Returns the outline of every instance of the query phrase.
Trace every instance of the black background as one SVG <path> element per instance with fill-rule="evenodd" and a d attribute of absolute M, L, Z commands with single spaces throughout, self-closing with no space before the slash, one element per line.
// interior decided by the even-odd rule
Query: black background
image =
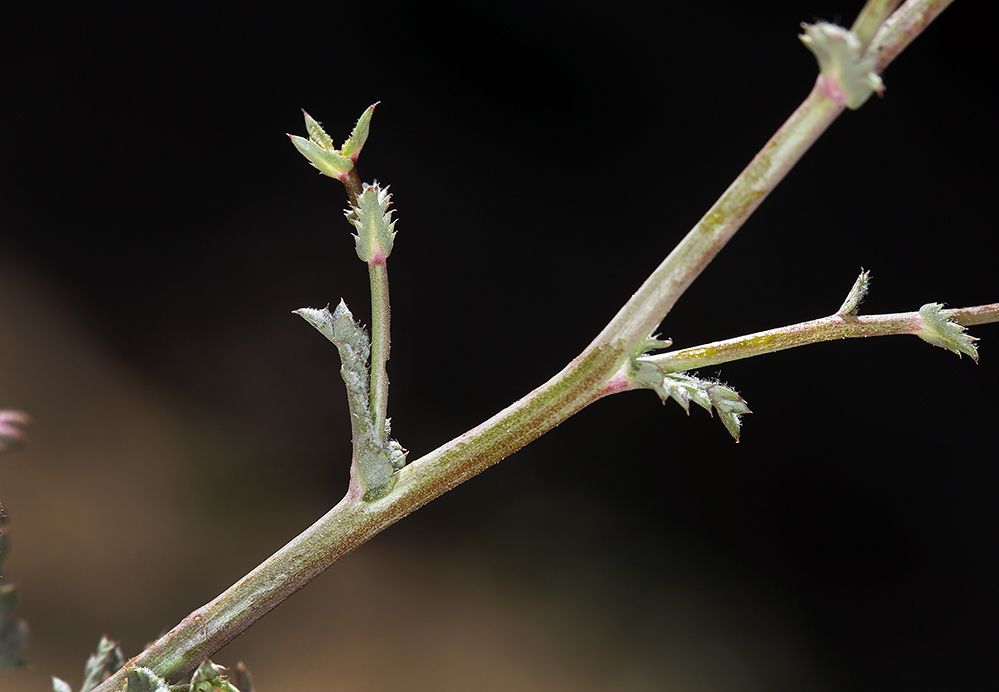
<path fill-rule="evenodd" d="M 239 453 L 191 452 L 211 460 L 168 476 L 186 522 L 281 529 L 214 579 L 186 568 L 177 619 L 228 584 L 306 524 L 285 519 L 284 507 L 332 505 L 345 487 L 349 434 L 333 348 L 289 311 L 344 299 L 366 323 L 367 277 L 352 248 L 340 185 L 309 168 L 284 133 L 304 134 L 303 106 L 340 142 L 366 106 L 380 100 L 358 168 L 362 178 L 391 184 L 399 225 L 390 268 L 393 303 L 392 414 L 395 434 L 415 458 L 479 422 L 542 382 L 580 351 L 806 95 L 815 77 L 815 62 L 795 38 L 800 20 L 852 20 L 860 2 L 767 4 L 507 3 L 494 7 L 456 3 L 272 5 L 35 6 L 8 14 L 0 47 L 0 255 L 50 288 L 112 361 L 182 408 L 196 431 Z M 754 409 L 736 446 L 718 422 L 639 392 L 602 400 L 533 445 L 387 532 L 385 546 L 423 540 L 477 554 L 504 581 L 610 599 L 617 644 L 661 654 L 636 627 L 643 599 L 667 582 L 693 583 L 739 606 L 745 592 L 794 624 L 814 678 L 831 689 L 968 689 L 994 682 L 996 607 L 995 328 L 973 329 L 983 340 L 981 366 L 909 338 L 836 342 L 711 369 L 739 390 Z M 885 96 L 841 117 L 681 300 L 660 330 L 682 347 L 826 315 L 836 309 L 862 266 L 875 276 L 865 313 L 907 311 L 936 300 L 955 307 L 995 301 L 993 116 L 984 99 L 994 83 L 979 3 L 957 2 L 887 70 Z M 18 546 L 24 545 L 29 506 L 17 513 L 16 484 L 0 483 Z M 34 437 L 47 435 L 42 404 L 5 391 L 0 406 L 29 409 L 38 421 Z M 186 548 L 158 543 L 146 561 L 177 572 Z M 30 592 L 28 557 L 5 567 Z M 100 631 L 87 632 L 71 653 L 80 664 Z M 751 665 L 780 668 L 777 655 L 757 651 Z M 169 622 L 135 622 L 148 639 Z M 110 554 L 74 571 L 121 563 Z M 120 513 L 142 521 L 141 500 Z M 44 662 L 43 630 L 32 643 Z M 74 669 L 41 671 L 73 680 Z"/>

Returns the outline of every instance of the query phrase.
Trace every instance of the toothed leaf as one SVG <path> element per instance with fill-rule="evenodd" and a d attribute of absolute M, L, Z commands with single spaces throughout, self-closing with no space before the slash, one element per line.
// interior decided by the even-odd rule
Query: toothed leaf
<path fill-rule="evenodd" d="M 361 150 L 367 139 L 371 120 L 374 110 L 378 103 L 377 102 L 364 111 L 357 122 L 350 136 L 345 142 L 341 151 L 342 155 L 348 158 L 352 161 L 356 161 Z"/>
<path fill-rule="evenodd" d="M 309 138 L 311 140 L 322 149 L 335 152 L 336 148 L 332 140 L 319 123 L 303 110 L 306 127 Z"/>
<path fill-rule="evenodd" d="M 307 158 L 313 166 L 323 174 L 342 181 L 354 167 L 354 162 L 334 151 L 330 151 L 321 147 L 312 141 L 296 135 L 289 135 L 292 142 L 301 154 Z"/>
<path fill-rule="evenodd" d="M 124 665 L 125 660 L 117 642 L 111 640 L 103 635 L 98 645 L 96 652 L 88 658 L 85 668 L 85 675 L 81 692 L 88 692 L 96 687 Z"/>
<path fill-rule="evenodd" d="M 814 25 L 803 24 L 804 34 L 799 36 L 802 43 L 812 51 L 818 61 L 821 73 L 831 88 L 835 88 L 839 93 L 835 96 L 850 109 L 856 109 L 863 105 L 873 93 L 881 93 L 884 88 L 882 81 L 873 71 L 874 58 L 861 56 L 862 43 L 854 33 L 844 28 L 825 22 L 819 22 Z"/>
<path fill-rule="evenodd" d="M 387 189 L 381 189 L 377 184 L 369 185 L 365 184 L 362 194 L 357 197 L 357 206 L 350 209 L 346 214 L 348 219 L 358 232 L 355 236 L 356 253 L 362 261 L 370 263 L 384 260 L 391 253 L 395 237 L 394 222 L 391 217 L 392 213 L 389 209 L 391 197 Z"/>
<path fill-rule="evenodd" d="M 667 373 L 650 361 L 639 358 L 633 358 L 629 376 L 634 384 L 651 389 L 657 393 L 664 402 L 669 398 L 679 403 L 689 415 L 689 403 L 694 402 L 709 412 L 717 409 L 719 418 L 733 437 L 738 441 L 741 423 L 740 415 L 750 412 L 744 400 L 732 389 L 717 382 L 702 379 L 683 373 Z"/>
<path fill-rule="evenodd" d="M 965 327 L 952 321 L 944 311 L 940 303 L 929 303 L 920 308 L 919 313 L 923 320 L 923 325 L 914 333 L 928 343 L 947 349 L 959 356 L 963 353 L 970 356 L 976 363 L 978 359 L 978 352 L 973 343 L 976 339 L 964 333 Z"/>
<path fill-rule="evenodd" d="M 225 667 L 214 664 L 210 661 L 204 661 L 194 673 L 190 686 L 190 692 L 241 692 L 237 688 L 230 683 L 224 674 L 227 670 Z"/>
<path fill-rule="evenodd" d="M 858 313 L 858 309 L 860 304 L 868 292 L 870 284 L 870 275 L 869 271 L 862 271 L 855 282 L 844 302 L 835 314 L 842 316 L 854 316 Z"/>
<path fill-rule="evenodd" d="M 166 682 L 149 669 L 140 667 L 129 670 L 127 677 L 127 692 L 169 692 L 169 688 Z"/>
<path fill-rule="evenodd" d="M 405 465 L 406 452 L 399 443 L 389 438 L 389 421 L 383 431 L 375 431 L 369 403 L 369 370 L 370 344 L 367 334 L 354 319 L 342 300 L 331 314 L 328 307 L 321 310 L 305 308 L 294 311 L 305 319 L 337 346 L 341 359 L 341 375 L 346 385 L 351 416 L 354 447 L 354 460 L 364 491 L 363 500 L 374 501 L 388 494 L 394 485 L 394 472 Z"/>
<path fill-rule="evenodd" d="M 717 383 L 706 387 L 707 394 L 718 413 L 720 419 L 734 439 L 738 442 L 741 428 L 741 415 L 751 412 L 745 402 L 736 391 L 726 386 Z"/>
<path fill-rule="evenodd" d="M 310 308 L 304 308 L 294 311 L 311 324 L 337 347 L 341 360 L 341 375 L 346 385 L 355 443 L 369 443 L 374 439 L 369 408 L 369 368 L 370 344 L 367 334 L 353 319 L 352 314 L 342 300 L 331 314 L 328 306 L 321 310 Z"/>

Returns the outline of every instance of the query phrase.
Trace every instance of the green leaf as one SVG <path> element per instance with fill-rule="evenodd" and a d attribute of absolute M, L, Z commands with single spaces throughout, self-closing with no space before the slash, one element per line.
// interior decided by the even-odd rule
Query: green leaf
<path fill-rule="evenodd" d="M 214 664 L 207 660 L 200 665 L 193 675 L 190 687 L 190 692 L 240 692 L 240 690 L 233 686 L 224 674 L 227 670 L 225 667 Z"/>
<path fill-rule="evenodd" d="M 68 683 L 58 678 L 53 676 L 52 678 L 53 688 L 53 692 L 72 692 L 71 688 Z"/>
<path fill-rule="evenodd" d="M 686 373 L 666 373 L 653 362 L 638 357 L 633 359 L 629 372 L 629 378 L 635 385 L 650 389 L 657 393 L 665 404 L 666 399 L 673 399 L 689 414 L 689 402 L 694 402 L 709 412 L 717 410 L 721 421 L 732 436 L 738 443 L 741 426 L 741 415 L 750 412 L 746 402 L 732 389 L 715 381 L 701 379 Z"/>
<path fill-rule="evenodd" d="M 341 361 L 341 376 L 346 385 L 354 435 L 355 446 L 359 444 L 372 445 L 376 440 L 375 432 L 372 428 L 372 418 L 369 407 L 369 372 L 370 342 L 366 333 L 353 319 L 352 314 L 342 300 L 331 314 L 328 306 L 321 310 L 310 308 L 304 308 L 294 311 L 309 322 L 337 347 Z"/>
<path fill-rule="evenodd" d="M 851 317 L 857 315 L 859 306 L 862 301 L 869 291 L 870 283 L 870 271 L 862 271 L 855 282 L 844 302 L 835 314 L 844 317 Z"/>
<path fill-rule="evenodd" d="M 391 217 L 393 212 L 389 210 L 391 196 L 387 189 L 382 189 L 376 184 L 371 185 L 365 184 L 362 194 L 357 197 L 357 206 L 351 208 L 345 215 L 358 232 L 354 237 L 358 257 L 364 262 L 373 263 L 385 260 L 391 253 L 395 237 L 394 222 Z"/>
<path fill-rule="evenodd" d="M 318 122 L 314 119 L 303 109 L 303 114 L 309 139 L 321 148 L 330 151 L 336 151 L 336 148 L 331 137 L 325 131 Z"/>
<path fill-rule="evenodd" d="M 374 501 L 388 494 L 394 485 L 394 472 L 405 465 L 406 452 L 399 443 L 389 437 L 390 425 L 388 420 L 383 431 L 375 431 L 369 398 L 369 371 L 370 344 L 367 334 L 354 319 L 342 299 L 333 312 L 327 307 L 323 309 L 303 308 L 295 311 L 337 346 L 341 360 L 341 375 L 346 385 L 352 422 L 354 457 L 353 462 L 364 490 L 364 501 Z"/>
<path fill-rule="evenodd" d="M 167 683 L 150 669 L 141 667 L 129 669 L 126 680 L 127 684 L 125 689 L 128 692 L 170 692 Z"/>
<path fill-rule="evenodd" d="M 350 136 L 345 142 L 341 150 L 337 150 L 332 139 L 315 119 L 303 110 L 303 114 L 308 135 L 308 139 L 294 135 L 289 135 L 292 142 L 299 151 L 323 174 L 341 181 L 346 180 L 356 161 L 367 138 L 371 119 L 376 103 L 368 108 L 360 117 Z"/>
<path fill-rule="evenodd" d="M 354 162 L 336 152 L 324 149 L 312 141 L 295 135 L 289 135 L 292 142 L 302 155 L 306 157 L 315 168 L 325 175 L 342 181 L 354 167 Z"/>
<path fill-rule="evenodd" d="M 735 390 L 719 383 L 715 383 L 706 387 L 706 391 L 719 415 L 720 419 L 735 440 L 739 442 L 741 423 L 741 415 L 751 412 L 746 403 Z"/>
<path fill-rule="evenodd" d="M 356 161 L 367 139 L 371 120 L 375 108 L 380 102 L 370 105 L 362 114 L 356 124 L 350 136 L 345 142 L 341 151 L 342 155 L 348 158 L 352 161 Z"/>
<path fill-rule="evenodd" d="M 858 109 L 874 93 L 882 93 L 884 89 L 881 79 L 873 71 L 874 57 L 861 57 L 862 43 L 854 33 L 842 27 L 825 22 L 818 22 L 814 25 L 802 24 L 805 33 L 799 37 L 803 44 L 815 55 L 825 82 L 826 93 L 840 103 L 851 109 Z"/>
<path fill-rule="evenodd" d="M 966 328 L 950 320 L 941 303 L 931 303 L 923 305 L 918 312 L 922 318 L 922 324 L 913 332 L 926 342 L 948 350 L 960 356 L 963 353 L 970 356 L 977 364 L 978 358 L 978 352 L 973 343 L 977 339 L 964 333 Z"/>
<path fill-rule="evenodd" d="M 103 635 L 95 653 L 89 657 L 85 667 L 85 675 L 81 692 L 88 692 L 100 684 L 123 666 L 125 659 L 117 643 Z"/>
<path fill-rule="evenodd" d="M 234 671 L 230 676 L 230 680 L 234 686 L 242 692 L 255 692 L 252 677 L 249 671 L 243 662 L 238 662 Z"/>

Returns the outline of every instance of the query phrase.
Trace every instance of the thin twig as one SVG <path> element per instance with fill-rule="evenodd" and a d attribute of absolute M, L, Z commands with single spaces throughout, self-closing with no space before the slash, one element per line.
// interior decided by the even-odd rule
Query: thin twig
<path fill-rule="evenodd" d="M 678 372 L 711 366 L 815 343 L 840 339 L 913 334 L 923 322 L 919 312 L 903 313 L 861 316 L 846 316 L 836 315 L 671 352 L 648 356 L 641 358 L 657 365 L 665 372 Z M 999 321 L 999 303 L 943 311 L 953 322 L 966 326 Z M 638 388 L 636 385 L 620 388 L 615 388 L 615 392 Z"/>

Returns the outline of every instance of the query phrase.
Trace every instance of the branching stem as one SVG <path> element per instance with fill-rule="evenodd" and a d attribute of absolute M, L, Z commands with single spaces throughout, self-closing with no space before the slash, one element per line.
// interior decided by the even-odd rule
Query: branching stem
<path fill-rule="evenodd" d="M 379 501 L 359 502 L 350 494 L 326 515 L 209 604 L 198 609 L 97 688 L 96 692 L 120 691 L 128 666 L 146 666 L 164 678 L 175 680 L 195 669 L 199 664 L 328 567 L 386 527 L 531 442 L 590 403 L 607 394 L 606 387 L 667 314 L 675 302 L 801 156 L 844 109 L 817 85 L 808 97 L 715 204 L 581 355 L 545 384 L 475 428 L 397 471 L 394 490 Z M 889 22 L 895 29 L 878 31 L 871 46 L 879 52 L 878 71 L 928 25 L 950 0 L 908 0 Z M 380 326 L 381 355 L 371 359 L 383 367 L 388 354 L 387 290 L 375 303 L 385 305 Z M 355 170 L 344 183 L 353 206 L 362 190 Z M 384 418 L 383 398 L 375 408 Z M 372 278 L 372 289 L 382 281 Z"/>
<path fill-rule="evenodd" d="M 671 352 L 647 356 L 642 359 L 655 363 L 666 372 L 678 372 L 711 366 L 819 342 L 850 338 L 912 334 L 923 324 L 923 318 L 919 312 L 861 316 L 845 316 L 837 315 Z M 999 321 L 999 303 L 944 311 L 952 321 L 965 326 Z"/>

